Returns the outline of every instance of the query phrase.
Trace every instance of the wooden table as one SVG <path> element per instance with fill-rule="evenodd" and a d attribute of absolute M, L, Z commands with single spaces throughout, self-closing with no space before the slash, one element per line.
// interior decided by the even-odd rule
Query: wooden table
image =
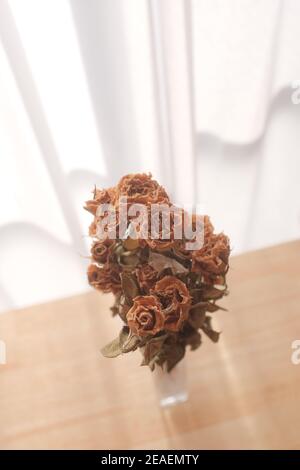
<path fill-rule="evenodd" d="M 215 323 L 223 332 L 219 343 L 215 346 L 206 338 L 201 348 L 195 352 L 189 352 L 186 361 L 188 371 L 190 398 L 187 403 L 163 411 L 158 406 L 151 373 L 146 367 L 138 367 L 140 357 L 138 351 L 116 359 L 104 359 L 98 349 L 116 335 L 120 325 L 119 319 L 110 317 L 109 306 L 112 298 L 95 292 L 0 315 L 0 338 L 7 343 L 7 365 L 0 365 L 0 449 L 56 448 L 71 449 L 83 448 L 96 449 L 174 449 L 212 449 L 221 448 L 258 449 L 300 448 L 300 367 L 291 363 L 291 343 L 300 337 L 300 241 L 232 257 L 229 283 L 231 294 L 221 302 L 230 312 L 217 312 Z"/>

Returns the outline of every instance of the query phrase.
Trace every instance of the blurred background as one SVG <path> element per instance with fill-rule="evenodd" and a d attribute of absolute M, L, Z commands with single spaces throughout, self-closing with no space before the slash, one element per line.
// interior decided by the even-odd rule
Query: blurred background
<path fill-rule="evenodd" d="M 113 186 L 124 173 L 149 171 L 166 187 L 176 204 L 197 203 L 210 215 L 217 230 L 224 231 L 230 236 L 234 254 L 298 238 L 300 233 L 300 131 L 300 1 L 294 0 L 86 0 L 0 0 L 0 256 L 0 312 L 75 294 L 89 290 L 85 275 L 89 242 L 87 234 L 91 216 L 81 208 L 95 185 L 99 187 Z"/>

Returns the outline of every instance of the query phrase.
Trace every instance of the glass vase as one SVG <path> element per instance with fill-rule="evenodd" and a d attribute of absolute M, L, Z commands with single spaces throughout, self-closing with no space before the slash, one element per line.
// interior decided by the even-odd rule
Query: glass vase
<path fill-rule="evenodd" d="M 156 366 L 154 371 L 152 372 L 157 395 L 158 397 L 160 406 L 163 407 L 173 406 L 177 404 L 185 402 L 188 398 L 187 385 L 187 380 L 186 365 L 184 360 L 180 362 L 169 372 L 163 367 Z"/>

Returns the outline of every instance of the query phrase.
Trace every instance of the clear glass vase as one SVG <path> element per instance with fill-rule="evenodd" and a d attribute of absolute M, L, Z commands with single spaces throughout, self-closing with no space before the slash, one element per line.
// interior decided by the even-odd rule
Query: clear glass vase
<path fill-rule="evenodd" d="M 178 363 L 171 371 L 172 372 L 167 372 L 165 368 L 157 366 L 153 372 L 153 376 L 156 390 L 160 405 L 162 407 L 174 406 L 175 405 L 187 401 L 188 397 L 187 386 L 187 382 L 186 365 L 184 360 Z"/>

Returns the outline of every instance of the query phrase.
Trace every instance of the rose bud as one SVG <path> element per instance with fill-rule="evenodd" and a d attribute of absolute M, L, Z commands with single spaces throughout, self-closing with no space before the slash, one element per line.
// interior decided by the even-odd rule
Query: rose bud
<path fill-rule="evenodd" d="M 107 261 L 111 252 L 111 250 L 115 242 L 108 238 L 102 241 L 98 241 L 93 244 L 91 249 L 92 259 L 97 262 L 101 264 L 105 264 Z"/>

